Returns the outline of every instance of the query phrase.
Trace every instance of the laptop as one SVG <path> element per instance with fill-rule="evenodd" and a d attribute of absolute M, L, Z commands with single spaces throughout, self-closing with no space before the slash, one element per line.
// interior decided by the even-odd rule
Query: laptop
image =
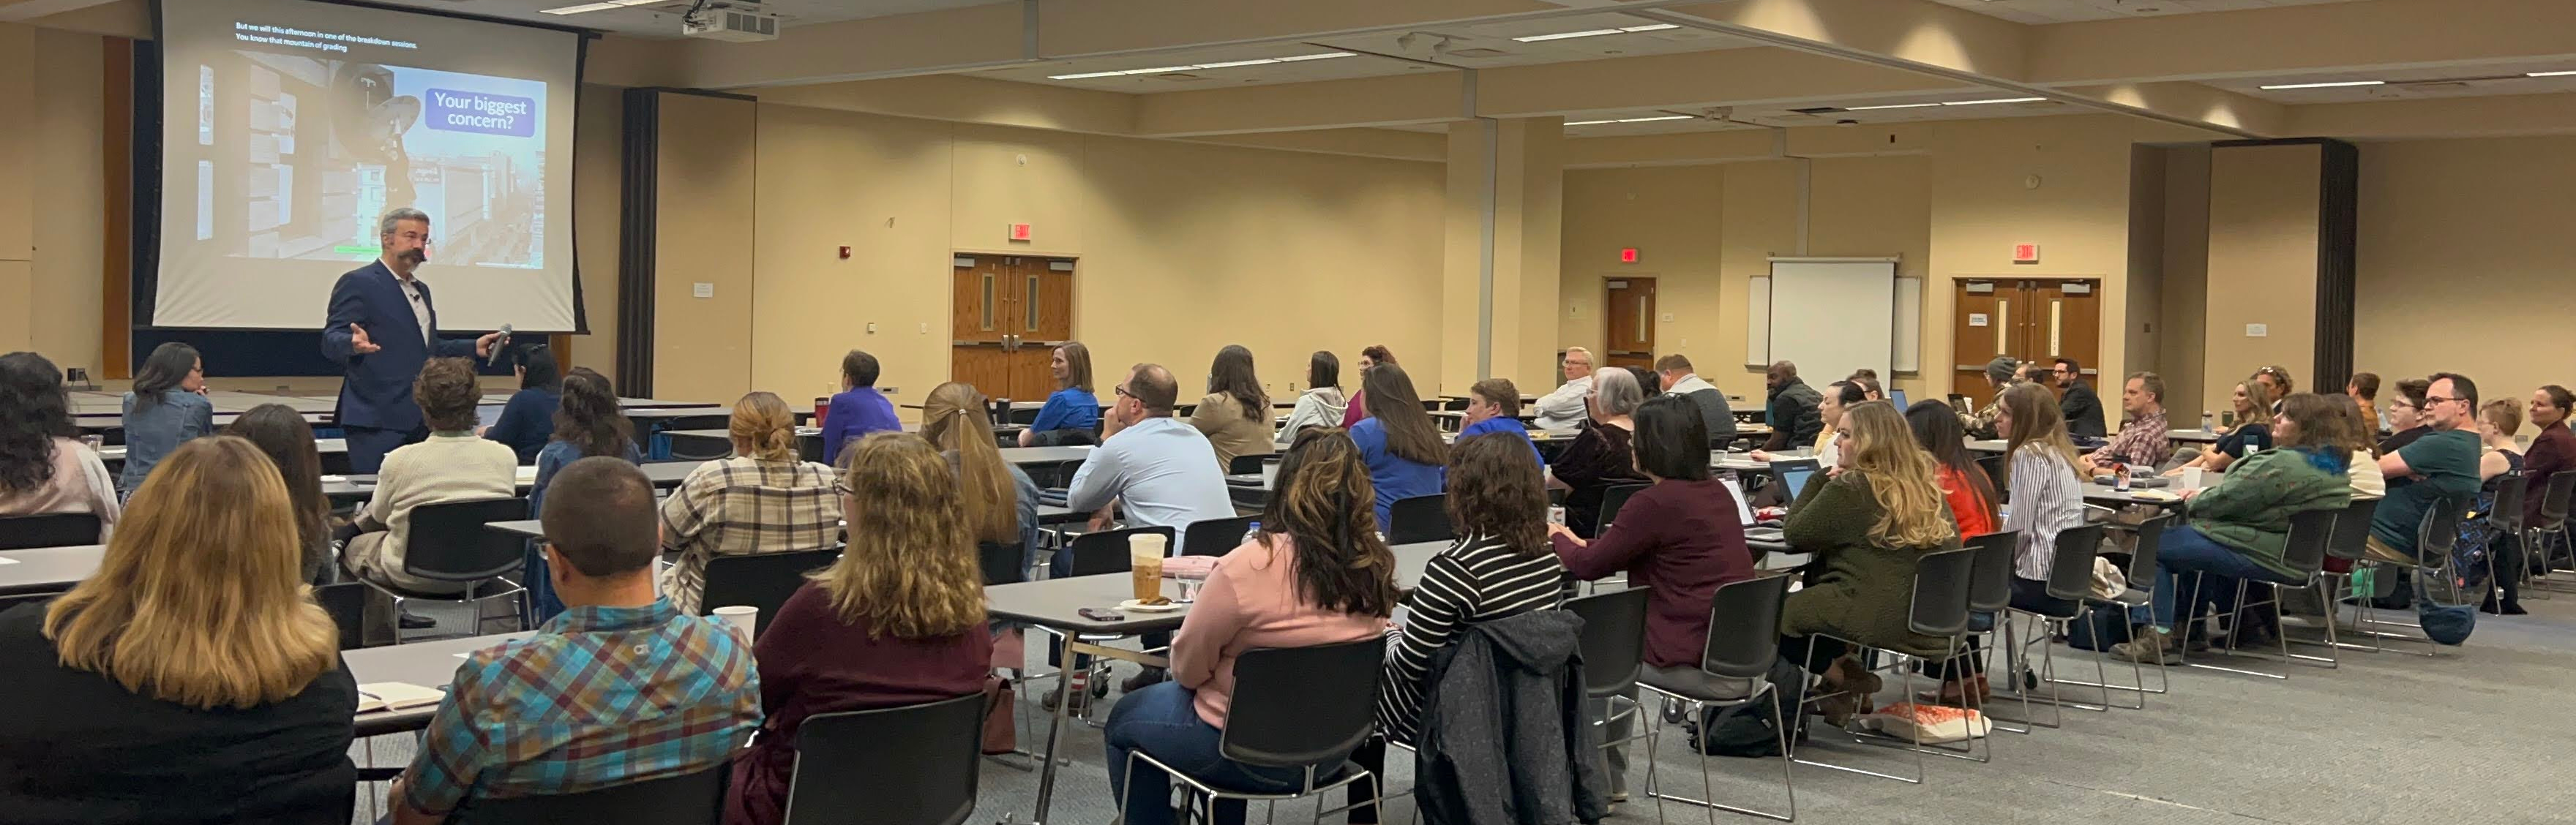
<path fill-rule="evenodd" d="M 1909 406 L 1906 391 L 1899 389 L 1892 389 L 1888 391 L 1888 396 L 1899 412 L 1906 410 Z"/>
<path fill-rule="evenodd" d="M 1818 463 L 1813 459 L 1773 461 L 1770 466 L 1775 482 L 1781 486 L 1781 503 L 1784 507 L 1794 502 L 1811 476 L 1820 471 Z"/>

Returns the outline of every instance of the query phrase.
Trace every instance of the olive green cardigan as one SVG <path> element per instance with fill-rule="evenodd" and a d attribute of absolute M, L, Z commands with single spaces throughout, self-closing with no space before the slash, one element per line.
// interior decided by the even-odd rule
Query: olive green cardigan
<path fill-rule="evenodd" d="M 1795 551 L 1816 554 L 1823 572 L 1810 574 L 1806 587 L 1788 597 L 1782 616 L 1783 635 L 1804 636 L 1821 633 L 1917 657 L 1938 658 L 1950 653 L 1947 639 L 1912 633 L 1909 620 L 1916 560 L 1925 553 L 1962 546 L 1955 533 L 1937 546 L 1900 548 L 1878 545 L 1868 534 L 1883 512 L 1863 478 L 1854 471 L 1831 477 L 1821 472 L 1811 477 L 1782 522 L 1785 538 Z M 1951 518 L 1944 506 L 1943 519 Z"/>
<path fill-rule="evenodd" d="M 2307 452 L 2297 449 L 2273 449 L 2255 453 L 2232 463 L 2219 483 L 2201 491 L 2188 500 L 2185 512 L 2188 525 L 2211 539 L 2285 578 L 2297 575 L 2283 560 L 2291 515 L 2307 511 L 2345 508 L 2352 492 L 2346 475 L 2320 469 L 2312 463 Z"/>

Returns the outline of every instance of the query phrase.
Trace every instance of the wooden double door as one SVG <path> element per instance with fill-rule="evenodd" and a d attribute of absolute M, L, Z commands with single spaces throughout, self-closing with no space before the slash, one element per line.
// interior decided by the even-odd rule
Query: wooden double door
<path fill-rule="evenodd" d="M 2058 357 L 2070 357 L 2078 361 L 2087 382 L 2099 388 L 2100 318 L 2099 281 L 2079 279 L 1958 279 L 1954 285 L 1954 391 L 1968 396 L 1982 406 L 1990 400 L 1983 368 L 1998 355 L 2009 355 L 2020 361 L 2049 362 Z"/>
<path fill-rule="evenodd" d="M 1053 348 L 1073 338 L 1071 316 L 1074 270 L 1073 259 L 987 254 L 956 254 L 954 262 L 952 308 L 952 380 L 972 385 L 989 398 L 1028 401 L 1042 400 L 1056 388 L 1049 368 Z"/>
<path fill-rule="evenodd" d="M 1605 328 L 1605 352 L 1595 356 L 1595 367 L 1638 367 L 1651 369 L 1656 357 L 1656 280 L 1652 277 L 1611 277 L 1606 279 L 1603 309 Z"/>

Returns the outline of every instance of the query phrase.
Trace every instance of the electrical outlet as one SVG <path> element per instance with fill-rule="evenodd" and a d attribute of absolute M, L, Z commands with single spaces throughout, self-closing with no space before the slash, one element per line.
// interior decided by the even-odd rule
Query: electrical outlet
<path fill-rule="evenodd" d="M 872 335 L 878 333 L 877 324 L 874 322 L 870 322 L 865 325 L 865 332 Z"/>
<path fill-rule="evenodd" d="M 919 323 L 919 334 L 925 335 L 928 333 L 927 322 Z"/>

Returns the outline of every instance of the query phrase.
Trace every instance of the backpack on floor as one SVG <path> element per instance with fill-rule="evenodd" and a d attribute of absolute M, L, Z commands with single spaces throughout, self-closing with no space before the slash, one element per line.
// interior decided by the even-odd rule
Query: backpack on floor
<path fill-rule="evenodd" d="M 1793 737 L 1803 738 L 1804 714 L 1785 707 L 1786 697 L 1796 692 L 1805 676 L 1797 666 L 1785 660 L 1775 661 L 1768 676 L 1773 688 L 1756 700 L 1725 706 L 1703 706 L 1698 719 L 1687 725 L 1690 745 L 1706 754 L 1754 758 L 1780 756 L 1780 734 L 1774 723 L 1774 707 L 1783 708 L 1780 718 L 1790 723 Z"/>
<path fill-rule="evenodd" d="M 2066 643 L 2070 647 L 2081 650 L 2108 650 L 2111 646 L 2131 641 L 2131 623 L 2126 609 L 2107 609 L 2096 607 L 2087 611 L 2083 617 L 2069 624 Z"/>

